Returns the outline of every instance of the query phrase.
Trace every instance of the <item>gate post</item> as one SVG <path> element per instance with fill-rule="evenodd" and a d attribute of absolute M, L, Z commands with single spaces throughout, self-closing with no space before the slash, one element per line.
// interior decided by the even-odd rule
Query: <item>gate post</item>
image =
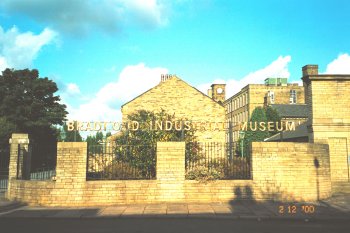
<path fill-rule="evenodd" d="M 9 180 L 13 179 L 17 179 L 17 177 L 28 178 L 28 172 L 30 175 L 30 162 L 29 143 L 29 139 L 28 134 L 20 134 L 14 133 L 10 139 L 9 141 L 10 145 L 10 152 L 9 173 Z M 20 153 L 20 149 L 22 152 L 24 153 Z"/>
<path fill-rule="evenodd" d="M 165 201 L 183 201 L 185 197 L 184 192 L 185 170 L 185 142 L 157 142 L 157 172 L 156 174 L 159 187 L 159 196 L 160 200 Z"/>
<path fill-rule="evenodd" d="M 13 133 L 12 136 L 9 141 L 10 145 L 10 159 L 9 164 L 8 187 L 8 191 L 7 196 L 10 197 L 11 183 L 12 180 L 16 180 L 19 177 L 26 179 L 24 178 L 29 178 L 30 174 L 30 158 L 31 156 L 29 150 L 29 139 L 28 134 L 23 134 Z M 19 154 L 20 150 L 19 151 L 20 147 L 23 152 L 23 153 Z"/>

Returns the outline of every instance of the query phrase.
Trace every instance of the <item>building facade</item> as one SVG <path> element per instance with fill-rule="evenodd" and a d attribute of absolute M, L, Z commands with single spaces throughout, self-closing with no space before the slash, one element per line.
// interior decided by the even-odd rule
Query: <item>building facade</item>
<path fill-rule="evenodd" d="M 249 120 L 253 111 L 257 107 L 263 107 L 264 105 L 277 104 L 305 104 L 304 91 L 304 87 L 294 83 L 287 83 L 287 79 L 281 78 L 269 78 L 265 80 L 265 84 L 250 84 L 244 87 L 236 94 L 224 101 L 225 111 L 225 117 L 227 122 L 231 122 L 232 128 L 232 135 L 230 135 L 230 128 L 226 134 L 226 141 L 231 137 L 233 141 L 237 141 L 239 137 L 239 131 L 238 122 L 245 122 Z"/>
<path fill-rule="evenodd" d="M 198 129 L 195 134 L 199 142 L 224 142 L 225 138 L 225 132 L 222 127 L 219 129 L 213 129 L 211 123 L 220 122 L 221 126 L 225 121 L 225 109 L 221 103 L 225 98 L 225 85 L 221 84 L 213 84 L 211 98 L 185 82 L 176 76 L 162 76 L 161 81 L 158 85 L 145 92 L 132 100 L 124 104 L 121 109 L 122 113 L 122 121 L 126 122 L 128 118 L 128 115 L 135 113 L 140 110 L 145 110 L 155 112 L 159 112 L 163 110 L 167 113 L 175 116 L 176 119 L 181 120 L 187 120 L 199 125 Z"/>
<path fill-rule="evenodd" d="M 350 176 L 350 97 L 349 93 L 350 87 L 350 74 L 342 75 L 318 74 L 318 65 L 308 65 L 303 67 L 303 75 L 302 79 L 305 87 L 305 93 L 310 119 L 307 123 L 307 133 L 310 143 L 329 144 L 330 157 L 331 179 L 333 183 L 338 182 L 350 182 Z"/>

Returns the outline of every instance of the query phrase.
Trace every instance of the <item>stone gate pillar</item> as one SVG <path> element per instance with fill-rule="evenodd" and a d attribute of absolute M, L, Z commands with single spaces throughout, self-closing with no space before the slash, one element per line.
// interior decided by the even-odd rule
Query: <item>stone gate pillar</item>
<path fill-rule="evenodd" d="M 157 178 L 159 189 L 159 199 L 167 201 L 183 201 L 185 197 L 184 196 L 185 166 L 185 142 L 157 142 Z"/>
<path fill-rule="evenodd" d="M 9 182 L 11 179 L 15 179 L 19 178 L 24 179 L 29 179 L 30 177 L 30 171 L 31 155 L 29 147 L 29 139 L 28 134 L 22 134 L 14 133 L 10 139 L 9 141 L 10 145 L 10 151 L 9 174 Z"/>
<path fill-rule="evenodd" d="M 30 177 L 30 170 L 31 154 L 29 150 L 29 139 L 28 134 L 22 134 L 14 133 L 10 139 L 9 141 L 10 147 L 10 156 L 9 167 L 8 186 L 7 197 L 11 197 L 11 193 L 10 193 L 12 182 L 12 181 L 17 179 L 19 177 L 22 179 L 29 179 Z M 19 155 L 19 148 L 21 153 Z"/>

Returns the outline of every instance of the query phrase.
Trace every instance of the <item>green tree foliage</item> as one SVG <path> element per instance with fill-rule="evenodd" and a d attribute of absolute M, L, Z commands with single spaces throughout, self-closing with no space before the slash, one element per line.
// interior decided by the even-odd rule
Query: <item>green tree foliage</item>
<path fill-rule="evenodd" d="M 37 70 L 20 70 L 6 69 L 0 76 L 0 126 L 6 129 L 1 135 L 1 143 L 8 142 L 11 133 L 28 133 L 33 143 L 41 145 L 52 145 L 56 143 L 58 132 L 54 125 L 62 125 L 67 113 L 65 105 L 59 103 L 60 97 L 54 94 L 58 91 L 56 83 L 46 78 L 39 78 L 39 74 Z"/>
<path fill-rule="evenodd" d="M 78 130 L 68 131 L 68 127 L 66 123 L 64 123 L 62 128 L 60 128 L 60 134 L 58 136 L 58 141 L 73 142 L 81 142 L 83 141 L 82 136 L 81 136 L 79 131 Z M 64 139 L 63 137 L 64 135 Z"/>
<path fill-rule="evenodd" d="M 87 136 L 86 141 L 89 146 L 94 146 L 99 145 L 103 142 L 105 137 L 103 133 L 104 132 L 96 132 L 96 134 L 95 135 L 91 135 Z"/>
<path fill-rule="evenodd" d="M 243 141 L 243 153 L 242 150 L 242 139 L 238 139 L 238 149 L 240 153 L 241 154 L 246 155 L 248 152 L 249 146 L 251 142 L 257 142 L 262 141 L 266 138 L 270 136 L 268 131 L 261 131 L 257 130 L 253 132 L 249 126 L 246 132 L 245 130 L 245 133 Z M 258 126 L 260 122 L 267 122 L 268 120 L 267 118 L 265 109 L 261 107 L 257 107 L 253 110 L 250 121 L 249 120 L 248 125 L 249 125 L 251 121 L 254 126 L 255 123 L 256 122 Z"/>
<path fill-rule="evenodd" d="M 191 142 L 195 141 L 195 133 L 194 129 L 188 130 L 176 130 L 174 126 L 170 131 L 162 130 L 150 130 L 150 121 L 154 127 L 155 122 L 162 122 L 169 121 L 174 122 L 179 120 L 175 118 L 175 115 L 169 115 L 163 109 L 160 113 L 156 113 L 144 110 L 140 110 L 134 114 L 128 116 L 128 122 L 136 121 L 140 123 L 140 129 L 135 131 L 127 129 L 120 132 L 120 136 L 116 138 L 117 149 L 116 154 L 117 152 L 118 159 L 136 168 L 145 175 L 155 173 L 156 153 L 156 142 L 173 141 L 180 141 Z M 188 156 L 192 157 L 195 155 L 189 155 L 192 153 L 187 153 Z M 195 150 L 188 148 L 190 152 Z M 127 145 L 124 147 L 120 145 Z"/>
<path fill-rule="evenodd" d="M 11 133 L 15 131 L 15 126 L 12 122 L 8 121 L 5 117 L 0 117 L 0 149 L 6 147 L 7 144 L 8 146 L 9 140 L 10 136 L 11 138 Z"/>
<path fill-rule="evenodd" d="M 127 129 L 121 132 L 121 136 L 117 138 L 116 143 L 119 144 L 137 145 L 148 144 L 153 144 L 159 141 L 183 141 L 187 142 L 194 141 L 195 137 L 194 134 L 194 130 L 176 130 L 174 125 L 170 131 L 162 130 L 150 130 L 149 122 L 152 122 L 154 129 L 155 122 L 162 122 L 169 121 L 173 122 L 178 121 L 175 117 L 175 115 L 168 115 L 163 109 L 160 113 L 156 113 L 144 110 L 141 110 L 136 113 L 128 116 L 128 122 L 134 121 L 141 122 L 140 127 L 144 127 L 135 131 Z"/>
<path fill-rule="evenodd" d="M 278 113 L 276 109 L 272 108 L 271 106 L 267 106 L 265 109 L 267 121 L 270 122 L 275 122 L 280 124 L 281 122 L 281 118 Z M 269 132 L 269 136 L 271 136 L 279 132 L 276 130 L 274 131 Z"/>

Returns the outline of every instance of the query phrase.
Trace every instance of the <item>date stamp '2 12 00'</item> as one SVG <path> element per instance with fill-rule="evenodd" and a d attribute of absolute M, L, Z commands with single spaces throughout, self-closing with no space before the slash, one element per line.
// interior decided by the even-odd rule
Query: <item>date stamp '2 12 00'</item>
<path fill-rule="evenodd" d="M 288 214 L 292 215 L 300 213 L 303 214 L 314 214 L 316 210 L 316 207 L 313 205 L 303 205 L 299 206 L 295 205 L 279 205 L 278 208 L 278 213 L 281 214 Z"/>

